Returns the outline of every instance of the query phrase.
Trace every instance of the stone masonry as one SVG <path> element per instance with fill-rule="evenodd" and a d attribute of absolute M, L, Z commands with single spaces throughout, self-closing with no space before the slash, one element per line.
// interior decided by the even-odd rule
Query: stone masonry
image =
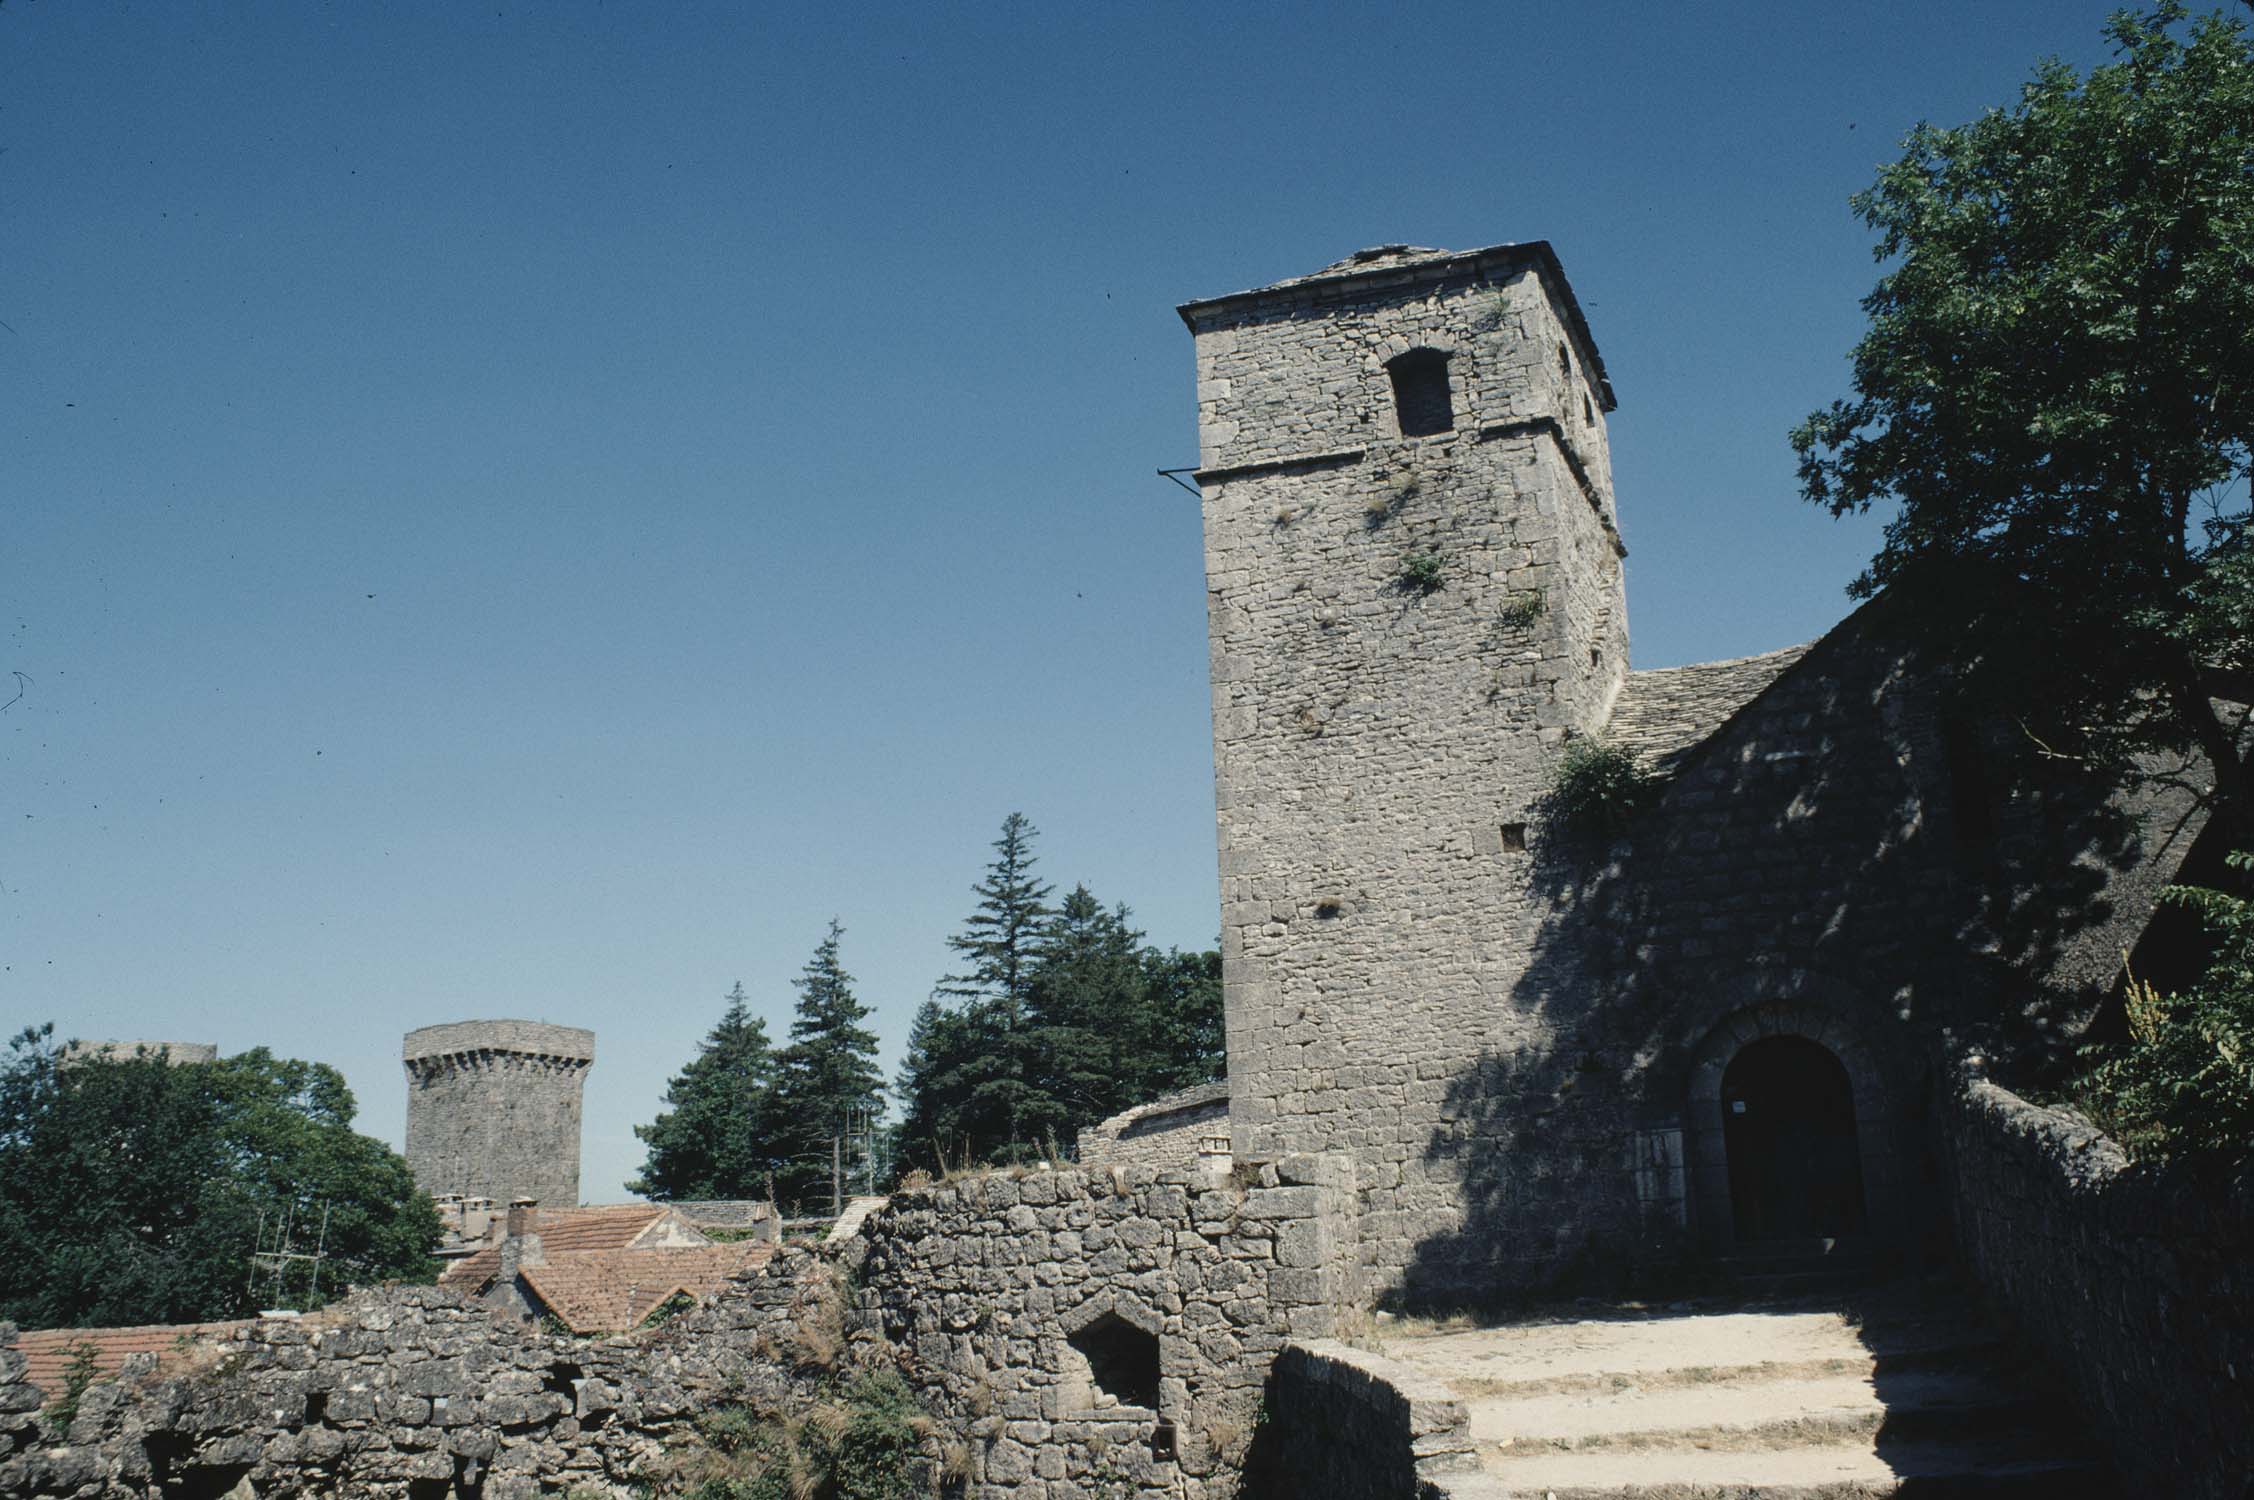
<path fill-rule="evenodd" d="M 578 1204 L 582 1088 L 595 1054 L 593 1031 L 521 1020 L 463 1021 L 408 1032 L 402 1048 L 408 1088 L 406 1155 L 418 1183 L 431 1194 L 489 1199 L 503 1205 L 523 1197 L 560 1209 Z"/>
<path fill-rule="evenodd" d="M 1382 1217 L 1371 1247 L 1381 1271 L 1399 1274 L 1414 1228 L 1451 1222 L 1460 1189 L 1423 1159 L 1451 1087 L 1489 1053 L 1543 1041 L 1542 1022 L 1512 1004 L 1542 915 L 1526 835 L 1560 743 L 1602 725 L 1627 669 L 1626 611 L 1603 416 L 1614 403 L 1594 346 L 1550 248 L 1539 243 L 1454 254 L 1388 248 L 1264 290 L 1188 304 L 1181 313 L 1196 336 L 1232 1115 L 1236 1150 L 1254 1156 L 1344 1149 L 1356 1155 L 1366 1207 Z M 1445 352 L 1455 426 L 1432 436 L 1400 435 L 1387 362 L 1417 349 Z"/>

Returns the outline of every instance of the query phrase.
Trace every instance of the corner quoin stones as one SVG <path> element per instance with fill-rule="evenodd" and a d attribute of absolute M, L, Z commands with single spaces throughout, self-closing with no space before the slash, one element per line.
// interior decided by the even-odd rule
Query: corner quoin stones
<path fill-rule="evenodd" d="M 516 1019 L 439 1024 L 407 1033 L 402 1047 L 408 1090 L 406 1156 L 420 1186 L 431 1194 L 489 1198 L 500 1204 L 526 1197 L 554 1207 L 579 1203 L 579 1163 L 583 1084 L 594 1057 L 593 1031 Z"/>

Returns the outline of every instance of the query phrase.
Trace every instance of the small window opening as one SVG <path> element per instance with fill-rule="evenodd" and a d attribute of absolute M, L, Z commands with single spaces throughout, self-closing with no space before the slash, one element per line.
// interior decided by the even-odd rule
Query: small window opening
<path fill-rule="evenodd" d="M 1418 436 L 1449 432 L 1455 427 L 1448 373 L 1448 354 L 1432 349 L 1417 349 L 1399 356 L 1386 365 L 1392 382 L 1401 436 Z"/>
<path fill-rule="evenodd" d="M 1325 900 L 1317 903 L 1314 909 L 1314 914 L 1317 918 L 1326 920 L 1339 918 L 1342 914 L 1342 905 L 1336 900 Z"/>
<path fill-rule="evenodd" d="M 1582 398 L 1585 425 L 1593 425 L 1594 417 L 1593 405 L 1589 397 L 1585 393 Z"/>
<path fill-rule="evenodd" d="M 1561 375 L 1570 381 L 1573 372 L 1571 358 L 1566 345 L 1561 342 L 1557 347 Z"/>
<path fill-rule="evenodd" d="M 1502 824 L 1500 831 L 1502 848 L 1506 853 L 1521 853 L 1527 850 L 1527 824 L 1521 822 Z"/>
<path fill-rule="evenodd" d="M 1154 1425 L 1151 1441 L 1152 1458 L 1157 1461 L 1174 1461 L 1177 1457 L 1177 1439 L 1174 1423 L 1161 1421 Z"/>
<path fill-rule="evenodd" d="M 1087 1368 L 1086 1405 L 1093 1410 L 1115 1405 L 1131 1405 L 1156 1410 L 1159 1403 L 1160 1367 L 1158 1337 L 1108 1312 L 1068 1338 L 1070 1349 L 1084 1360 Z"/>

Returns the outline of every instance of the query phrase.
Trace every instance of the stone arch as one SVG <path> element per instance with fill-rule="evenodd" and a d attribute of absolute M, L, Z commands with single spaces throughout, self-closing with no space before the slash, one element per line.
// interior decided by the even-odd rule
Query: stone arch
<path fill-rule="evenodd" d="M 1685 1156 L 1690 1169 L 1693 1220 L 1700 1243 L 1712 1254 L 1726 1254 L 1736 1246 L 1725 1129 L 1723 1079 L 1731 1061 L 1753 1042 L 1779 1037 L 1800 1038 L 1823 1047 L 1844 1069 L 1853 1101 L 1867 1234 L 1873 1244 L 1897 1249 L 1908 1234 L 1903 1166 L 1914 1126 L 1907 1069 L 1869 1025 L 1870 1002 L 1849 986 L 1801 970 L 1743 980 L 1715 998 L 1725 1009 L 1693 1051 L 1685 1103 Z"/>

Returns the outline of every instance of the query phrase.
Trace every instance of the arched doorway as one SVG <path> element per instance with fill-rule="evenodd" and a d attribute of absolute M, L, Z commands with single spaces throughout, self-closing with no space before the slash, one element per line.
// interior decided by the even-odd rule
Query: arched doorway
<path fill-rule="evenodd" d="M 1749 1043 L 1734 1055 L 1722 1077 L 1723 1128 L 1735 1240 L 1739 1243 L 1843 1237 L 1860 1233 L 1864 1226 L 1864 1192 L 1853 1088 L 1847 1071 L 1833 1051 L 1804 1036 L 1772 1034 Z"/>

